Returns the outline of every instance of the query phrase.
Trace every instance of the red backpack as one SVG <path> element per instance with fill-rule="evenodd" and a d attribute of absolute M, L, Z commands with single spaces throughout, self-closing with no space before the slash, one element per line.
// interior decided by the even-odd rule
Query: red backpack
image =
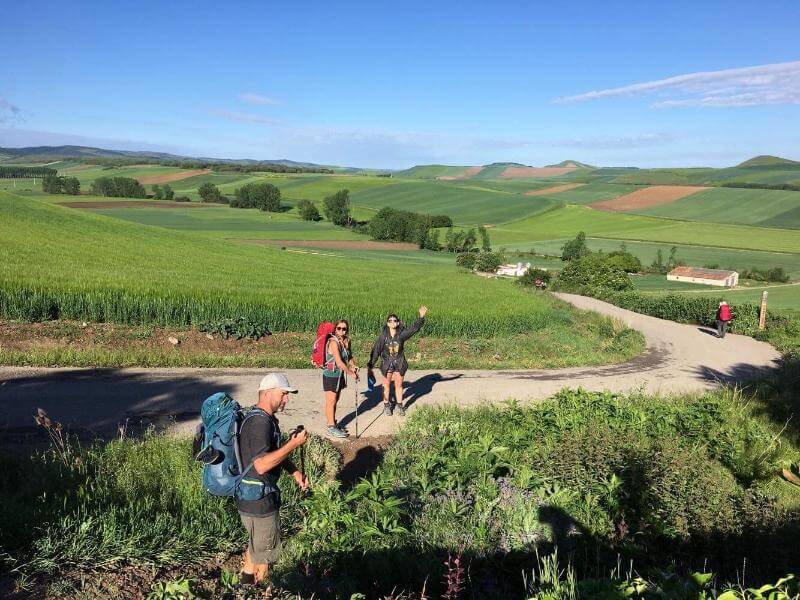
<path fill-rule="evenodd" d="M 327 340 L 334 334 L 335 328 L 334 323 L 326 321 L 327 322 L 321 322 L 318 326 L 314 343 L 312 347 L 311 360 L 315 367 L 320 368 L 325 368 L 325 359 Z"/>

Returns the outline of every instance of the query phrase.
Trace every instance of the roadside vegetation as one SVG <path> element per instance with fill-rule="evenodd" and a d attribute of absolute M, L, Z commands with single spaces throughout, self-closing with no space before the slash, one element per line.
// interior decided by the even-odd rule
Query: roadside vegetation
<path fill-rule="evenodd" d="M 304 596 L 350 598 L 354 592 L 376 597 L 402 592 L 434 598 L 447 592 L 457 571 L 462 589 L 450 597 L 573 598 L 566 590 L 542 597 L 550 584 L 611 591 L 635 580 L 641 589 L 628 597 L 647 597 L 647 588 L 677 581 L 719 591 L 739 582 L 750 588 L 776 581 L 796 566 L 796 540 L 800 530 L 800 490 L 775 474 L 800 459 L 797 427 L 785 424 L 775 407 L 796 402 L 796 392 L 776 381 L 771 390 L 745 393 L 731 390 L 669 400 L 633 394 L 628 396 L 565 390 L 550 400 L 526 407 L 515 404 L 466 410 L 455 407 L 417 409 L 397 436 L 377 470 L 346 488 L 336 479 L 340 457 L 329 444 L 314 437 L 306 455 L 314 494 L 302 498 L 288 480 L 281 480 L 284 500 L 281 523 L 288 540 L 274 578 L 278 586 Z M 154 563 L 165 570 L 174 565 L 206 562 L 240 549 L 243 534 L 232 503 L 210 497 L 200 489 L 199 464 L 191 461 L 189 440 L 153 434 L 80 448 L 65 438 L 52 416 L 38 415 L 54 441 L 51 449 L 24 460 L 4 460 L 0 499 L 0 536 L 5 566 L 24 578 L 19 582 L 33 586 L 43 576 L 50 582 L 80 572 L 125 570 L 129 565 Z M 548 582 L 542 569 L 546 562 L 560 576 Z M 692 572 L 717 573 L 697 581 Z M 743 559 L 748 566 L 744 581 L 740 571 Z"/>

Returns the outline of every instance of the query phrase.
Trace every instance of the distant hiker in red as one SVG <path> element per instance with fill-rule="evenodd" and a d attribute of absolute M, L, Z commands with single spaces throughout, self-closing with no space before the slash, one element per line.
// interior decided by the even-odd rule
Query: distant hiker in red
<path fill-rule="evenodd" d="M 729 322 L 731 321 L 733 317 L 729 306 L 727 302 L 721 301 L 716 315 L 718 338 L 724 338 L 726 334 Z"/>

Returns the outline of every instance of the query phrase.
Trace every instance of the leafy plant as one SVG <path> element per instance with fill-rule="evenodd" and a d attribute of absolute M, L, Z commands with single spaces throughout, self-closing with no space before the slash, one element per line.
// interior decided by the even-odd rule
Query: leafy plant
<path fill-rule="evenodd" d="M 217 321 L 204 321 L 198 325 L 198 329 L 203 332 L 220 335 L 225 339 L 233 338 L 239 340 L 246 338 L 256 340 L 272 334 L 271 333 L 266 322 L 256 321 L 243 317 L 238 317 L 231 319 L 225 319 Z"/>

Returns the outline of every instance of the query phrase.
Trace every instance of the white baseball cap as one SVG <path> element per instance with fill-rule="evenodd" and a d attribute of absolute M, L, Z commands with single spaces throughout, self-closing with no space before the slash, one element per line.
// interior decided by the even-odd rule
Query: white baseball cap
<path fill-rule="evenodd" d="M 258 389 L 259 391 L 264 390 L 279 389 L 286 392 L 293 393 L 298 393 L 297 389 L 290 386 L 288 379 L 284 373 L 269 373 L 262 378 Z"/>

